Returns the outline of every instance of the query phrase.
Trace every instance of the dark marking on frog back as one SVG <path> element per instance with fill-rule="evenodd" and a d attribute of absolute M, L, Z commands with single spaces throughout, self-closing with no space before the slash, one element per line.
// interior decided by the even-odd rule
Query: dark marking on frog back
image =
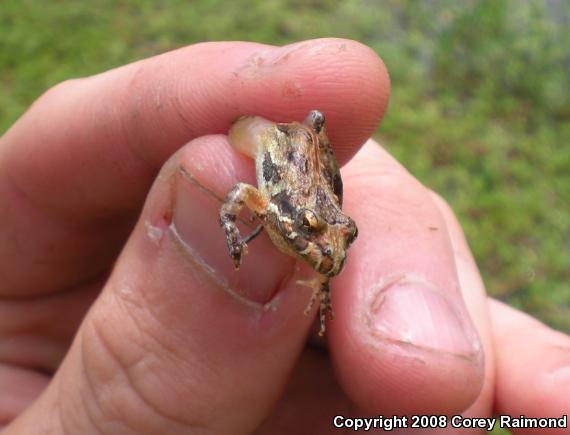
<path fill-rule="evenodd" d="M 272 161 L 270 153 L 266 152 L 264 155 L 263 164 L 262 162 L 263 176 L 266 182 L 272 181 L 274 183 L 278 182 L 281 178 L 278 168 Z"/>
<path fill-rule="evenodd" d="M 343 202 L 343 183 L 339 172 L 335 172 L 333 176 L 333 181 L 332 183 L 333 187 L 333 191 L 337 197 L 338 198 L 340 207 L 342 208 Z"/>
<path fill-rule="evenodd" d="M 337 223 L 337 217 L 342 216 L 339 205 L 335 203 L 334 199 L 322 188 L 319 185 L 316 190 L 316 198 L 317 206 L 322 218 L 328 223 L 331 224 Z"/>
<path fill-rule="evenodd" d="M 295 166 L 301 173 L 306 175 L 309 170 L 309 164 L 308 160 L 299 153 L 295 151 L 289 151 L 286 156 L 288 162 Z"/>

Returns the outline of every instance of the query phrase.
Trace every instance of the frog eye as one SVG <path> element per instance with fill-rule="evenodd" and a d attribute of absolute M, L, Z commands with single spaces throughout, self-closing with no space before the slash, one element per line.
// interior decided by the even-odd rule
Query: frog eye
<path fill-rule="evenodd" d="M 322 226 L 316 214 L 311 210 L 307 209 L 303 209 L 297 217 L 297 226 L 304 231 L 308 233 L 315 232 L 321 229 Z"/>

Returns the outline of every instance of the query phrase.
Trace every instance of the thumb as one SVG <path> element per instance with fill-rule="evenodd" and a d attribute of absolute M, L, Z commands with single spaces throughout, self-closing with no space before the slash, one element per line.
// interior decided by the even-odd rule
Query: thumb
<path fill-rule="evenodd" d="M 253 181 L 252 162 L 230 149 L 225 136 L 208 136 L 196 140 L 185 146 L 167 162 L 155 182 L 138 223 L 100 296 L 86 317 L 63 364 L 42 396 L 7 429 L 7 433 L 37 433 L 41 424 L 44 433 L 111 433 L 115 434 L 178 433 L 198 429 L 200 433 L 233 434 L 250 432 L 263 420 L 278 397 L 301 350 L 312 320 L 302 314 L 309 293 L 296 287 L 293 280 L 294 261 L 275 250 L 265 233 L 253 240 L 240 272 L 235 272 L 225 244 L 225 236 L 218 225 L 219 203 L 215 196 L 221 197 L 238 181 Z"/>

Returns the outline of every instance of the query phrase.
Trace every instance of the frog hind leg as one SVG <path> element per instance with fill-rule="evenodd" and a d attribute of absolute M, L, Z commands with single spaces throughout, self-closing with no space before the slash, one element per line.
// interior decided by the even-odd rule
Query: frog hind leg
<path fill-rule="evenodd" d="M 261 194 L 254 186 L 244 183 L 238 183 L 234 187 L 227 195 L 222 204 L 220 211 L 220 224 L 225 231 L 227 244 L 230 256 L 232 259 L 235 269 L 238 270 L 241 263 L 242 254 L 247 253 L 247 242 L 251 240 L 262 230 L 258 227 L 247 238 L 242 238 L 236 223 L 237 217 L 245 206 L 263 220 L 266 213 L 267 202 Z"/>
<path fill-rule="evenodd" d="M 320 276 L 307 281 L 303 280 L 297 281 L 297 284 L 311 288 L 313 292 L 305 309 L 304 314 L 307 315 L 310 313 L 315 302 L 318 298 L 320 302 L 319 311 L 319 319 L 320 323 L 319 336 L 323 336 L 326 329 L 326 315 L 329 314 L 329 318 L 332 322 L 334 318 L 333 308 L 330 294 L 329 277 Z"/>

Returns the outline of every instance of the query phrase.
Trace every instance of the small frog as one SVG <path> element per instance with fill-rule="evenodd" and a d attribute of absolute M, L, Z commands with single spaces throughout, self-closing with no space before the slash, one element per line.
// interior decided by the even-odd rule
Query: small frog
<path fill-rule="evenodd" d="M 229 133 L 230 144 L 243 153 L 255 159 L 257 187 L 240 182 L 228 193 L 220 209 L 220 223 L 226 234 L 228 247 L 235 269 L 239 268 L 243 253 L 247 253 L 247 245 L 264 227 L 277 248 L 286 254 L 305 260 L 319 275 L 316 279 L 297 282 L 313 289 L 313 293 L 304 313 L 309 313 L 318 296 L 320 303 L 320 335 L 324 335 L 326 314 L 333 320 L 333 313 L 330 295 L 329 279 L 340 273 L 345 262 L 347 249 L 357 236 L 357 228 L 355 222 L 341 211 L 343 196 L 343 186 L 338 165 L 326 133 L 325 116 L 319 111 L 313 109 L 302 123 L 274 123 L 260 117 L 242 117 L 235 122 Z M 245 205 L 262 223 L 250 236 L 242 238 L 236 224 L 236 219 Z"/>

